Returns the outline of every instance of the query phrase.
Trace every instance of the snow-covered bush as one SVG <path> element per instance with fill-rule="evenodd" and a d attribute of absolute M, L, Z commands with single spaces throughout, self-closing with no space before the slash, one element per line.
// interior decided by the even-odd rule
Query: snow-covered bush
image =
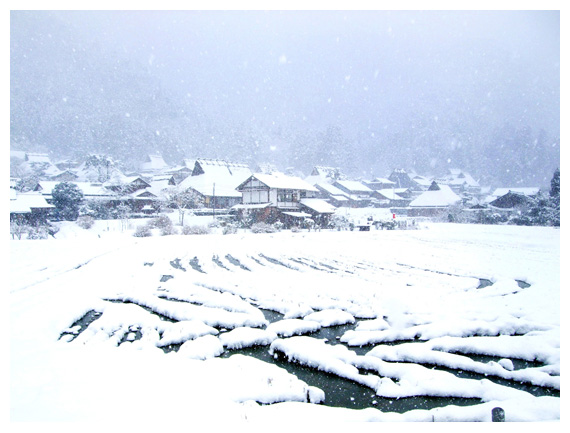
<path fill-rule="evenodd" d="M 330 221 L 330 225 L 337 230 L 347 230 L 349 227 L 350 223 L 348 219 L 345 216 L 341 215 L 333 214 Z"/>
<path fill-rule="evenodd" d="M 10 224 L 10 232 L 12 236 L 12 239 L 16 239 L 20 240 L 24 238 L 25 235 L 27 239 L 46 239 L 50 236 L 54 237 L 54 236 L 59 230 L 59 228 L 49 223 L 45 223 L 38 225 L 30 225 L 22 221 L 12 221 Z"/>
<path fill-rule="evenodd" d="M 152 232 L 150 227 L 147 223 L 147 225 L 141 225 L 137 226 L 137 227 L 133 235 L 133 236 L 138 237 L 147 237 L 152 236 Z"/>
<path fill-rule="evenodd" d="M 214 220 L 210 222 L 209 221 L 208 226 L 210 228 L 216 228 L 220 227 L 220 221 L 216 220 Z"/>
<path fill-rule="evenodd" d="M 94 221 L 93 217 L 92 217 L 88 215 L 84 215 L 84 216 L 79 217 L 76 222 L 81 228 L 85 229 L 89 229 L 93 227 L 95 221 Z"/>
<path fill-rule="evenodd" d="M 47 239 L 49 234 L 49 233 L 46 227 L 42 226 L 38 226 L 36 227 L 30 226 L 28 229 L 28 239 Z"/>
<path fill-rule="evenodd" d="M 172 225 L 167 225 L 161 228 L 160 231 L 161 236 L 173 235 L 178 234 L 178 232 L 176 228 L 171 224 Z"/>
<path fill-rule="evenodd" d="M 266 223 L 261 222 L 257 223 L 256 223 L 251 226 L 251 232 L 254 233 L 275 233 L 276 231 L 275 227 Z"/>
<path fill-rule="evenodd" d="M 12 239 L 16 239 L 21 240 L 23 235 L 27 233 L 30 227 L 27 225 L 21 222 L 17 221 L 12 221 L 10 224 L 10 232 L 12 236 Z"/>
<path fill-rule="evenodd" d="M 291 232 L 296 233 L 300 232 L 300 230 L 298 226 L 292 226 L 291 228 Z"/>
<path fill-rule="evenodd" d="M 233 234 L 237 233 L 237 226 L 233 224 L 229 223 L 223 228 L 223 234 L 225 235 L 229 234 Z"/>
<path fill-rule="evenodd" d="M 202 235 L 211 233 L 211 232 L 210 228 L 206 226 L 193 225 L 191 226 L 184 226 L 182 229 L 182 234 L 185 235 Z"/>
<path fill-rule="evenodd" d="M 172 226 L 173 225 L 172 221 L 168 216 L 164 215 L 161 215 L 155 218 L 154 218 L 147 223 L 150 229 L 151 228 L 164 229 Z"/>
<path fill-rule="evenodd" d="M 284 225 L 285 224 L 280 221 L 276 221 L 273 225 L 273 226 L 277 231 L 281 231 L 283 229 Z"/>

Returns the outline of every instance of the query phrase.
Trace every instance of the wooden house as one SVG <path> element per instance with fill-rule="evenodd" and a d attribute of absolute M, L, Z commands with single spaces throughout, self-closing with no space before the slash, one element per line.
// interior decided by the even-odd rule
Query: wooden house
<path fill-rule="evenodd" d="M 505 187 L 503 188 L 498 188 L 494 189 L 492 193 L 488 195 L 485 199 L 485 203 L 489 204 L 497 199 L 506 195 L 510 192 L 510 193 L 514 193 L 522 195 L 529 197 L 533 197 L 539 194 L 541 188 L 535 187 Z"/>
<path fill-rule="evenodd" d="M 231 208 L 238 213 L 238 217 L 243 220 L 249 219 L 253 222 L 262 222 L 273 223 L 280 220 L 287 225 L 292 225 L 306 218 L 310 218 L 312 214 L 304 211 L 301 203 L 305 199 L 314 197 L 318 191 L 315 187 L 297 177 L 288 176 L 281 173 L 261 174 L 252 175 L 236 188 L 242 195 L 242 203 Z"/>
<path fill-rule="evenodd" d="M 532 201 L 531 195 L 528 195 L 521 192 L 509 191 L 505 194 L 500 196 L 494 200 L 489 203 L 489 205 L 496 208 L 507 209 L 512 209 L 524 207 L 529 205 Z"/>
<path fill-rule="evenodd" d="M 381 190 L 385 189 L 396 188 L 397 185 L 396 182 L 390 180 L 386 178 L 375 178 L 369 181 L 363 181 L 364 186 L 365 185 L 372 190 Z"/>
<path fill-rule="evenodd" d="M 122 175 L 114 177 L 103 185 L 110 190 L 118 194 L 131 194 L 137 191 L 145 189 L 150 187 L 151 183 L 144 179 L 143 177 L 135 175 L 136 176 L 127 176 Z"/>
<path fill-rule="evenodd" d="M 172 175 L 176 184 L 180 183 L 185 179 L 192 174 L 195 164 L 195 160 L 188 159 L 184 159 L 181 165 L 174 167 L 168 169 L 163 171 L 164 174 Z"/>
<path fill-rule="evenodd" d="M 50 215 L 54 207 L 53 205 L 48 203 L 45 198 L 41 193 L 37 192 L 19 193 L 10 187 L 10 222 L 15 221 L 33 225 L 45 223 Z"/>
<path fill-rule="evenodd" d="M 373 190 L 372 197 L 374 200 L 375 207 L 406 207 L 411 201 L 411 199 L 399 194 L 404 194 L 408 190 L 404 188 L 397 189 L 395 188 L 386 188 L 388 189 Z"/>
<path fill-rule="evenodd" d="M 447 216 L 451 207 L 458 205 L 462 202 L 461 198 L 447 185 L 440 185 L 435 182 L 433 182 L 429 189 L 423 193 L 418 197 L 410 202 L 407 214 L 409 216 L 439 217 L 443 217 Z"/>
<path fill-rule="evenodd" d="M 395 183 L 395 188 L 410 188 L 415 186 L 415 184 L 408 174 L 404 169 L 395 169 L 388 178 L 391 181 Z"/>
<path fill-rule="evenodd" d="M 357 181 L 343 180 L 337 180 L 332 185 L 342 191 L 349 200 L 349 205 L 352 207 L 366 207 L 371 204 L 372 200 L 372 195 L 373 191 L 361 182 Z"/>
<path fill-rule="evenodd" d="M 228 209 L 242 202 L 242 194 L 236 188 L 247 179 L 251 175 L 251 171 L 246 164 L 237 163 L 216 159 L 196 159 L 192 174 L 179 183 L 179 188 L 183 190 L 193 190 L 201 197 L 203 206 L 207 208 L 216 209 Z"/>
<path fill-rule="evenodd" d="M 481 188 L 478 182 L 469 174 L 459 169 L 450 169 L 447 175 L 437 179 L 437 184 L 444 184 L 448 185 L 457 193 L 464 193 L 477 194 L 481 192 Z"/>
<path fill-rule="evenodd" d="M 337 188 L 331 184 L 325 183 L 318 183 L 313 186 L 319 191 L 316 197 L 324 199 L 332 205 L 336 207 L 349 207 L 351 202 L 347 194 L 343 191 Z"/>
<path fill-rule="evenodd" d="M 78 175 L 73 172 L 69 170 L 63 170 L 49 176 L 49 180 L 53 181 L 64 182 L 62 181 L 70 182 L 78 180 Z"/>
<path fill-rule="evenodd" d="M 315 223 L 316 227 L 328 227 L 332 216 L 336 212 L 336 207 L 331 204 L 327 201 L 317 198 L 304 198 L 300 200 L 301 207 L 301 211 L 311 214 L 311 218 Z"/>

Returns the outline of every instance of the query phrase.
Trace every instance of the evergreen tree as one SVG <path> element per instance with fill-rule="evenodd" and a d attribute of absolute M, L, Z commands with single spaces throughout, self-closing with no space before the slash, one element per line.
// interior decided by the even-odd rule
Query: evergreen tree
<path fill-rule="evenodd" d="M 560 226 L 560 170 L 561 169 L 557 168 L 554 173 L 553 177 L 551 181 L 551 186 L 550 195 L 552 207 L 552 225 L 556 226 Z"/>
<path fill-rule="evenodd" d="M 551 181 L 551 186 L 550 195 L 553 199 L 557 199 L 559 203 L 560 195 L 560 170 L 561 169 L 557 168 L 554 173 L 553 177 Z"/>
<path fill-rule="evenodd" d="M 79 209 L 83 199 L 83 193 L 77 185 L 69 182 L 62 182 L 55 186 L 52 192 L 53 204 L 55 207 L 55 214 L 59 219 L 73 221 L 77 219 L 79 215 Z"/>

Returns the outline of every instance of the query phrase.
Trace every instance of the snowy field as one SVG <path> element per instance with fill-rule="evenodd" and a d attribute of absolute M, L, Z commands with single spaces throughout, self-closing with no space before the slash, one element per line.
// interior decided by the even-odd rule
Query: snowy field
<path fill-rule="evenodd" d="M 560 231 L 554 228 L 441 224 L 425 224 L 418 230 L 354 232 L 346 231 L 252 233 L 132 237 L 137 221 L 122 231 L 118 222 L 99 222 L 88 231 L 66 222 L 53 240 L 10 240 L 10 421 L 52 421 L 180 423 L 217 420 L 224 423 L 253 421 L 276 425 L 346 421 L 490 421 L 493 407 L 503 407 L 507 421 L 560 421 L 560 397 L 550 395 L 536 396 L 503 381 L 560 391 Z M 395 413 L 374 408 L 355 409 L 326 406 L 327 393 L 275 365 L 240 354 L 221 357 L 224 352 L 254 345 L 264 346 L 270 353 L 363 384 L 380 398 L 403 399 L 416 396 L 472 398 L 477 402 L 467 406 L 453 405 Z M 343 324 L 356 324 L 333 342 L 312 337 L 317 329 Z M 264 314 L 267 309 L 281 313 L 281 319 L 270 323 Z M 478 373 L 482 379 L 464 378 L 453 371 Z M 490 361 L 477 360 L 473 355 L 492 357 Z M 482 279 L 492 285 L 479 288 Z"/>

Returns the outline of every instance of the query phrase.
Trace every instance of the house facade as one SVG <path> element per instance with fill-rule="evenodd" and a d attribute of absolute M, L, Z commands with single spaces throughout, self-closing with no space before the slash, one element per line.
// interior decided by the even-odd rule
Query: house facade
<path fill-rule="evenodd" d="M 299 178 L 276 173 L 271 174 L 258 174 L 252 175 L 236 189 L 242 194 L 242 205 L 259 204 L 266 204 L 277 209 L 295 211 L 300 209 L 300 200 L 306 198 L 313 198 L 319 190 Z"/>
<path fill-rule="evenodd" d="M 239 185 L 237 189 L 242 195 L 242 203 L 231 208 L 238 213 L 238 219 L 250 222 L 265 222 L 271 224 L 277 221 L 283 222 L 286 227 L 296 225 L 315 215 L 303 209 L 303 200 L 315 197 L 318 192 L 316 188 L 298 177 L 289 176 L 279 173 L 271 174 L 253 174 L 246 181 Z M 315 208 L 315 203 L 311 201 L 311 206 Z"/>

